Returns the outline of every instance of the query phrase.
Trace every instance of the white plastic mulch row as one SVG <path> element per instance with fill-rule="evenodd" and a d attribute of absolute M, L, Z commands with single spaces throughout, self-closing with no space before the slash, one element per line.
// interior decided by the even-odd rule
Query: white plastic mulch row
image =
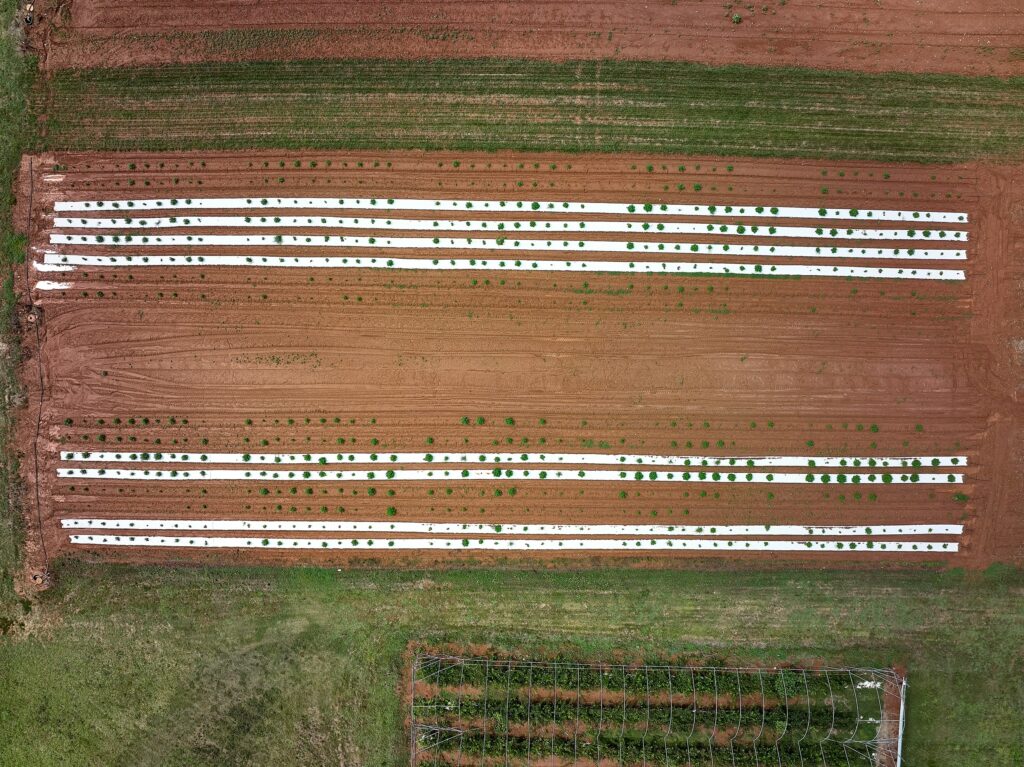
<path fill-rule="evenodd" d="M 638 254 L 673 253 L 724 256 L 740 256 L 768 258 L 851 258 L 905 260 L 966 260 L 966 251 L 955 249 L 906 249 L 845 247 L 781 246 L 600 240 L 544 240 L 540 239 L 403 237 L 390 238 L 332 235 L 201 235 L 113 236 L 51 233 L 50 240 L 51 245 L 101 245 L 114 248 L 135 247 L 188 247 L 205 246 L 228 247 L 271 247 L 344 248 L 509 251 L 507 252 L 541 251 L 567 253 L 609 253 Z"/>
<path fill-rule="evenodd" d="M 47 280 L 36 281 L 34 286 L 35 290 L 46 291 L 65 290 L 69 289 L 73 286 L 72 283 L 51 281 Z"/>
<path fill-rule="evenodd" d="M 307 454 L 285 453 L 231 453 L 85 452 L 61 451 L 60 460 L 114 463 L 146 462 L 231 464 L 276 464 L 393 463 L 400 464 L 485 463 L 619 465 L 742 467 L 789 466 L 830 468 L 834 467 L 903 468 L 967 466 L 967 456 L 841 457 L 777 456 L 752 456 L 730 457 L 581 453 L 574 454 L 522 453 L 313 453 Z"/>
<path fill-rule="evenodd" d="M 321 470 L 285 471 L 218 469 L 185 470 L 78 468 L 57 468 L 57 476 L 63 478 L 181 481 L 236 480 L 285 481 L 415 481 L 434 480 L 457 481 L 493 480 L 497 478 L 526 481 L 540 480 L 573 481 L 626 481 L 796 484 L 800 483 L 903 484 L 955 484 L 963 482 L 963 475 L 938 473 L 868 474 L 763 473 L 687 471 L 682 472 L 587 470 L 473 469 L 409 470 L 405 469 L 332 471 Z"/>
<path fill-rule="evenodd" d="M 186 217 L 125 218 L 54 218 L 54 228 L 105 230 L 183 228 L 332 228 L 491 232 L 517 234 L 571 233 L 578 234 L 586 232 L 656 234 L 692 234 L 770 237 L 889 240 L 933 240 L 949 239 L 964 242 L 968 241 L 968 232 L 964 230 L 836 228 L 707 223 L 691 222 L 657 222 L 590 220 L 559 220 L 407 219 L 352 217 L 246 216 L 190 216 Z"/>
<path fill-rule="evenodd" d="M 56 201 L 54 211 L 87 211 L 177 209 L 354 209 L 429 211 L 544 211 L 548 212 L 629 215 L 654 214 L 680 216 L 741 216 L 759 218 L 865 219 L 895 221 L 966 223 L 969 217 L 963 212 L 920 211 L 912 210 L 791 207 L 755 205 L 688 205 L 637 202 L 633 203 L 537 201 L 365 198 L 186 198 Z"/>
<path fill-rule="evenodd" d="M 67 264 L 44 263 L 42 262 L 36 261 L 32 263 L 37 272 L 68 272 L 75 271 L 75 267 Z"/>
<path fill-rule="evenodd" d="M 805 536 L 811 537 L 960 535 L 963 531 L 963 525 L 936 524 L 857 526 L 745 525 L 703 526 L 655 525 L 616 525 L 435 523 L 350 521 L 211 520 L 165 519 L 107 519 L 66 518 L 61 520 L 64 529 L 166 530 L 261 531 L 383 533 L 431 533 L 441 535 L 457 535 L 472 534 L 513 536 L 517 535 L 606 536 L 614 535 L 641 536 Z"/>
<path fill-rule="evenodd" d="M 890 553 L 956 553 L 959 546 L 956 542 L 850 541 L 789 540 L 636 539 L 581 539 L 421 538 L 378 539 L 370 538 L 332 539 L 314 538 L 174 537 L 156 536 L 70 535 L 70 543 L 78 545 L 99 546 L 202 548 L 241 549 L 250 548 L 281 549 L 335 549 L 384 551 L 389 550 L 422 550 L 577 551 L 581 550 L 602 551 L 708 550 L 761 552 L 768 551 L 803 552 L 816 551 Z"/>
<path fill-rule="evenodd" d="M 369 268 L 405 270 L 569 272 L 656 274 L 725 275 L 796 277 L 811 276 L 960 281 L 965 280 L 965 271 L 959 270 L 790 264 L 749 264 L 678 261 L 674 262 L 655 262 L 516 260 L 505 260 L 396 258 L 390 259 L 366 257 L 351 258 L 226 256 L 203 255 L 193 256 L 95 256 L 46 252 L 43 263 L 79 266 L 142 267 L 233 266 L 295 268 Z"/>

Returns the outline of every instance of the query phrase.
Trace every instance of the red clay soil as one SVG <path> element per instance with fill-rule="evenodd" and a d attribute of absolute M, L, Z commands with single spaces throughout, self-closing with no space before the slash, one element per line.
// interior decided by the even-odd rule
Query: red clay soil
<path fill-rule="evenodd" d="M 614 58 L 692 61 L 714 64 L 783 65 L 871 71 L 938 72 L 1004 76 L 1024 73 L 1024 7 L 996 0 L 852 0 L 823 3 L 806 0 L 774 0 L 759 4 L 722 3 L 717 0 L 694 0 L 633 3 L 604 0 L 550 0 L 546 2 L 503 2 L 494 0 L 363 2 L 338 3 L 229 0 L 199 4 L 187 0 L 44 0 L 36 3 L 38 14 L 30 37 L 46 68 L 132 65 L 180 62 L 310 58 L 458 58 L 487 56 L 565 60 Z"/>
<path fill-rule="evenodd" d="M 420 154 L 266 154 L 65 155 L 34 158 L 31 243 L 39 249 L 47 243 L 55 199 L 175 196 L 396 196 L 613 200 L 965 210 L 971 215 L 968 280 L 960 282 L 813 279 L 787 280 L 629 275 L 425 272 L 235 268 L 90 268 L 49 278 L 73 280 L 74 289 L 40 294 L 42 353 L 25 321 L 23 379 L 29 402 L 18 423 L 30 521 L 34 526 L 36 481 L 31 462 L 41 365 L 45 394 L 40 441 L 40 515 L 50 555 L 69 550 L 60 518 L 137 516 L 400 521 L 723 524 L 966 523 L 961 553 L 924 556 L 966 567 L 1024 559 L 1022 502 L 1020 273 L 1024 211 L 1021 170 L 979 166 L 911 167 L 683 158 Z M 257 482 L 138 482 L 57 480 L 56 451 L 106 449 L 219 452 L 456 451 L 640 452 L 685 454 L 894 455 L 967 454 L 970 463 L 964 485 L 846 487 L 525 482 L 383 483 L 345 483 L 274 483 L 264 497 Z M 125 561 L 296 561 L 288 552 L 113 551 L 95 555 Z M 750 563 L 895 563 L 866 553 L 740 556 Z M 518 565 L 534 556 L 458 552 L 458 561 Z M 306 551 L 300 561 L 367 563 L 371 555 Z M 444 563 L 445 554 L 378 556 L 377 563 Z M 673 551 L 641 560 L 658 567 L 695 559 Z M 18 221 L 27 218 L 28 160 L 21 172 Z M 576 565 L 625 560 L 591 553 L 571 555 Z M 675 191 L 678 179 L 703 184 L 702 193 Z M 462 416 L 486 418 L 485 426 L 461 425 Z"/>

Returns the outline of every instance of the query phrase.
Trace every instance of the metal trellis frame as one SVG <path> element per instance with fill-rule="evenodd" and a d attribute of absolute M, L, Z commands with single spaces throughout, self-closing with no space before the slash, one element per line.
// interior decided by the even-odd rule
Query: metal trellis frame
<path fill-rule="evenodd" d="M 487 767 L 537 764 L 580 765 L 615 762 L 622 767 L 745 764 L 784 767 L 840 767 L 901 767 L 906 680 L 888 669 L 713 666 L 552 661 L 434 654 L 420 651 L 414 655 L 409 675 L 410 758 L 412 767 L 443 766 Z M 689 677 L 689 728 L 679 721 L 687 673 Z M 901 698 L 897 724 L 893 695 Z M 504 689 L 504 710 L 500 705 L 501 685 Z"/>

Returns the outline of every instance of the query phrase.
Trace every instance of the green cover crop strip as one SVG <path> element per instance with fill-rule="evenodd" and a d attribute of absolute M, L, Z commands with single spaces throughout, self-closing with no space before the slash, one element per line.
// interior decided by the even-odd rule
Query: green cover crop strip
<path fill-rule="evenodd" d="M 672 153 L 947 163 L 987 157 L 1020 157 L 1024 146 L 1024 79 L 865 73 L 765 67 L 713 67 L 690 63 L 618 61 L 544 61 L 480 59 L 420 61 L 358 60 L 226 63 L 60 71 L 37 81 L 33 94 L 34 110 L 47 118 L 36 148 L 47 150 L 164 150 L 273 148 L 290 149 L 414 149 Z"/>

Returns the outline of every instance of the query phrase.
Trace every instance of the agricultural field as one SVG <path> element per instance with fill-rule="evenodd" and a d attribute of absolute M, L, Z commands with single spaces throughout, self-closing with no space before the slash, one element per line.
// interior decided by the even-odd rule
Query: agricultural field
<path fill-rule="evenodd" d="M 725 166 L 735 156 L 940 163 L 985 159 L 1020 162 L 1024 157 L 1024 76 L 1003 79 L 946 75 L 869 74 L 775 67 L 717 67 L 681 62 L 639 61 L 438 60 L 410 61 L 345 59 L 321 61 L 272 61 L 151 67 L 61 70 L 35 80 L 30 97 L 37 150 L 186 151 L 201 149 L 443 150 L 718 155 Z"/>
<path fill-rule="evenodd" d="M 676 665 L 663 663 L 615 664 L 470 655 L 416 648 L 409 676 L 411 764 L 431 765 L 512 763 L 615 764 L 688 765 L 837 764 L 891 767 L 900 763 L 906 681 L 894 670 L 857 668 L 751 667 Z"/>
<path fill-rule="evenodd" d="M 426 153 L 226 154 L 40 155 L 22 168 L 32 199 L 31 261 L 22 276 L 36 301 L 41 343 L 35 363 L 46 388 L 39 433 L 39 511 L 49 551 L 84 550 L 117 560 L 348 562 L 380 557 L 402 563 L 625 557 L 663 564 L 694 556 L 835 563 L 936 561 L 977 565 L 1020 556 L 1021 524 L 1012 511 L 1021 493 L 1013 407 L 995 421 L 1012 367 L 1012 289 L 996 277 L 1008 273 L 1016 176 L 982 165 L 924 168 L 688 158 Z M 34 450 L 35 423 L 20 434 L 24 451 Z"/>
<path fill-rule="evenodd" d="M 46 69 L 232 60 L 355 57 L 392 59 L 518 57 L 556 59 L 641 59 L 697 61 L 711 64 L 782 65 L 834 69 L 1000 75 L 1020 74 L 1024 55 L 1024 14 L 1012 2 L 935 0 L 926 4 L 856 0 L 830 5 L 798 0 L 774 0 L 760 4 L 697 0 L 652 2 L 640 5 L 591 0 L 506 3 L 490 0 L 450 2 L 336 3 L 225 0 L 199 8 L 185 0 L 120 3 L 113 0 L 37 1 L 38 19 L 31 41 Z"/>
<path fill-rule="evenodd" d="M 1024 696 L 1024 408 L 1024 11 L 989 0 L 716 3 L 709 0 L 325 3 L 70 0 L 0 1 L 0 258 L 5 266 L 0 325 L 0 765 L 545 765 L 939 766 L 1024 764 L 1020 714 Z"/>

